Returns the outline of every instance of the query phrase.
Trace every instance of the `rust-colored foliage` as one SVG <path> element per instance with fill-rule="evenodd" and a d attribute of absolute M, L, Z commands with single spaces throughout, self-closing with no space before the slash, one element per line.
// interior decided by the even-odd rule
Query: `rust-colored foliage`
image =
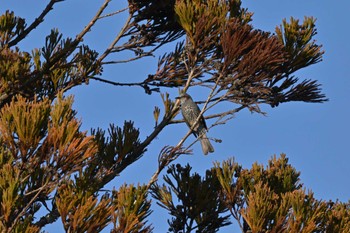
<path fill-rule="evenodd" d="M 277 77 L 281 76 L 281 64 L 286 61 L 285 54 L 283 51 L 283 45 L 273 36 L 262 31 L 254 30 L 249 24 L 241 25 L 237 19 L 232 19 L 227 24 L 222 35 L 221 41 L 223 57 L 222 74 L 225 78 L 221 79 L 219 83 L 221 89 L 228 89 L 229 94 L 233 100 L 241 100 L 248 103 L 252 101 L 255 102 L 268 96 L 271 90 L 268 84 Z"/>
<path fill-rule="evenodd" d="M 3 107 L 0 112 L 0 133 L 2 145 L 1 155 L 2 169 L 8 168 L 3 170 L 2 174 L 4 185 L 0 192 L 0 197 L 4 198 L 1 203 L 3 208 L 1 212 L 6 217 L 1 220 L 3 230 L 17 228 L 30 223 L 20 220 L 24 217 L 30 217 L 41 207 L 40 202 L 44 203 L 50 199 L 50 194 L 54 191 L 61 179 L 68 177 L 73 173 L 79 170 L 83 167 L 86 160 L 95 153 L 97 148 L 92 137 L 86 136 L 86 134 L 79 131 L 80 123 L 75 117 L 75 113 L 71 110 L 72 98 L 63 99 L 59 94 L 57 101 L 51 106 L 48 98 L 40 101 L 35 98 L 33 102 L 20 96 L 15 96 L 11 102 Z"/>
<path fill-rule="evenodd" d="M 95 196 L 90 193 L 75 187 L 73 181 L 69 181 L 62 183 L 58 190 L 58 195 L 56 198 L 56 204 L 62 220 L 63 226 L 66 232 L 87 232 L 91 233 L 100 231 L 109 223 L 111 219 L 112 205 L 110 198 L 103 198 L 99 201 Z"/>
<path fill-rule="evenodd" d="M 277 35 L 255 29 L 247 23 L 251 20 L 251 14 L 245 10 L 238 10 L 239 1 L 184 1 L 176 1 L 175 10 L 178 21 L 186 33 L 186 43 L 179 42 L 174 52 L 167 54 L 160 58 L 158 70 L 155 75 L 151 75 L 145 82 L 154 85 L 173 87 L 184 85 L 189 78 L 192 85 L 212 86 L 217 85 L 221 94 L 221 101 L 228 101 L 243 105 L 250 106 L 265 103 L 274 107 L 284 102 L 294 101 L 315 102 L 322 102 L 327 100 L 324 95 L 320 93 L 320 85 L 312 80 L 304 80 L 300 82 L 298 78 L 292 75 L 295 71 L 320 61 L 323 53 L 320 46 L 310 39 L 316 34 L 314 18 L 306 18 L 302 24 L 292 18 L 289 24 L 285 19 L 282 26 L 276 29 Z"/>

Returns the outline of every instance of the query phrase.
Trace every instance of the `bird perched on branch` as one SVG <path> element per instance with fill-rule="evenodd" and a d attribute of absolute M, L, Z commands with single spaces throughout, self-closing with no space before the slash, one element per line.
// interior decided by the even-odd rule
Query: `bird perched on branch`
<path fill-rule="evenodd" d="M 180 99 L 181 107 L 181 111 L 185 121 L 189 128 L 191 128 L 193 133 L 195 137 L 199 137 L 204 155 L 206 155 L 209 153 L 214 152 L 214 149 L 206 135 L 207 129 L 206 123 L 203 116 L 199 118 L 197 123 L 193 128 L 192 127 L 196 122 L 196 120 L 201 112 L 198 106 L 193 100 L 190 95 L 186 94 L 188 93 L 184 93 L 177 97 L 176 98 L 176 99 Z"/>

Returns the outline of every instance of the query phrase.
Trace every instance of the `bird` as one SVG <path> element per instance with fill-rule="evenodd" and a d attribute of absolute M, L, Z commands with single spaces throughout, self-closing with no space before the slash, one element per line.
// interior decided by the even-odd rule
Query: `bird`
<path fill-rule="evenodd" d="M 183 93 L 178 97 L 175 98 L 180 100 L 180 102 L 182 115 L 187 126 L 191 129 L 192 127 L 196 122 L 196 120 L 201 112 L 197 104 L 195 103 L 190 95 L 186 93 Z M 193 133 L 195 137 L 199 137 L 199 138 L 204 155 L 214 152 L 214 149 L 212 145 L 207 137 L 206 132 L 208 131 L 207 128 L 205 120 L 203 116 L 202 115 L 199 119 L 197 124 L 193 127 L 192 132 Z"/>

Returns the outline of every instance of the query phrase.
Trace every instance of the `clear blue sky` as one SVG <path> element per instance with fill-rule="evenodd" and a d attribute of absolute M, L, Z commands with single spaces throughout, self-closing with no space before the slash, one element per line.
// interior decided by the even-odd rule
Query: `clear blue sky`
<path fill-rule="evenodd" d="M 214 144 L 215 153 L 208 156 L 203 156 L 199 145 L 194 145 L 194 156 L 184 156 L 177 161 L 183 164 L 189 162 L 200 175 L 212 165 L 213 161 L 221 161 L 232 156 L 245 167 L 250 167 L 253 162 L 267 164 L 268 159 L 275 154 L 286 153 L 292 165 L 301 172 L 301 181 L 306 189 L 312 189 L 318 199 L 348 201 L 350 197 L 349 165 L 350 161 L 349 151 L 350 139 L 350 81 L 349 77 L 350 55 L 348 15 L 350 8 L 349 0 L 329 1 L 320 1 L 316 0 L 304 1 L 299 0 L 291 1 L 272 0 L 268 1 L 246 1 L 242 4 L 254 13 L 252 25 L 256 28 L 268 31 L 274 31 L 275 27 L 281 23 L 283 18 L 293 17 L 302 19 L 306 16 L 313 16 L 317 18 L 318 35 L 314 38 L 322 45 L 325 51 L 324 60 L 320 63 L 300 71 L 296 74 L 301 78 L 318 80 L 330 101 L 323 104 L 287 103 L 273 109 L 265 105 L 262 109 L 268 113 L 267 117 L 245 111 L 240 113 L 228 125 L 215 127 L 209 132 L 210 136 L 224 140 L 221 144 Z M 154 125 L 153 114 L 154 106 L 162 106 L 159 94 L 146 95 L 142 89 L 137 87 L 117 87 L 93 81 L 71 91 L 75 96 L 74 108 L 78 111 L 78 117 L 82 119 L 84 129 L 100 127 L 106 129 L 111 122 L 120 125 L 126 120 L 133 120 L 140 129 L 142 139 L 150 133 Z M 19 46 L 25 51 L 44 46 L 44 36 L 49 34 L 51 28 L 57 28 L 66 36 L 73 37 L 78 34 L 94 15 L 102 1 L 69 0 L 57 4 L 42 25 L 37 29 Z M 152 144 L 143 158 L 126 170 L 123 174 L 110 184 L 109 188 L 116 187 L 123 183 L 147 183 L 156 168 L 158 152 L 165 145 L 175 145 L 187 131 L 186 125 L 173 125 L 166 128 Z M 156 71 L 157 58 L 149 58 L 131 64 L 113 65 L 105 67 L 104 78 L 119 82 L 124 81 L 130 82 L 144 80 L 146 75 Z M 88 36 L 84 42 L 100 52 L 112 41 L 125 19 L 125 15 L 101 21 Z M 17 15 L 24 17 L 30 22 L 41 13 L 45 1 L 10 1 L 0 0 L 0 13 L 8 9 L 14 10 Z M 165 211 L 156 207 L 150 221 L 155 225 L 155 232 L 165 232 L 167 228 Z M 110 4 L 109 12 L 124 7 L 127 1 L 115 1 Z M 57 228 L 49 227 L 48 232 L 62 232 Z M 176 96 L 178 90 L 169 90 L 172 98 Z M 191 94 L 195 100 L 197 95 L 207 94 L 194 92 Z"/>

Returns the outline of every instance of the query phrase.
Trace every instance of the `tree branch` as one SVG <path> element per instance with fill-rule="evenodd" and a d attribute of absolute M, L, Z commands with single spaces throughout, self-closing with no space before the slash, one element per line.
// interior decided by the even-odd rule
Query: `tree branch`
<path fill-rule="evenodd" d="M 12 230 L 16 225 L 20 218 L 22 218 L 25 213 L 26 212 L 27 212 L 29 207 L 35 202 L 37 198 L 42 192 L 49 184 L 53 184 L 51 182 L 50 183 L 48 178 L 48 181 L 42 186 L 38 189 L 36 190 L 37 192 L 31 199 L 27 204 L 17 216 L 15 220 L 13 222 L 11 226 L 8 230 L 8 232 L 11 232 Z"/>
<path fill-rule="evenodd" d="M 56 221 L 60 216 L 60 215 L 57 208 L 53 208 L 53 210 L 49 213 L 39 219 L 34 225 L 39 227 L 41 228 L 48 224 L 50 224 Z"/>
<path fill-rule="evenodd" d="M 77 35 L 75 40 L 79 42 L 82 41 L 83 38 L 88 31 L 90 31 L 91 27 L 99 20 L 101 15 L 108 5 L 111 0 L 105 0 L 105 1 L 98 11 L 95 15 L 94 17 L 84 29 L 84 30 Z"/>
<path fill-rule="evenodd" d="M 132 16 L 130 13 L 129 16 L 124 25 L 118 34 L 107 49 L 105 51 L 97 60 L 100 62 L 102 62 L 108 54 L 110 54 L 116 44 L 121 38 L 129 26 L 130 21 L 131 23 Z"/>
<path fill-rule="evenodd" d="M 165 126 L 169 124 L 170 121 L 177 112 L 179 107 L 179 102 L 176 102 L 170 114 L 165 116 L 161 122 L 157 125 L 152 133 L 148 136 L 146 138 L 138 147 L 134 149 L 131 156 L 129 156 L 133 158 L 138 157 L 144 152 L 146 147 L 152 142 L 165 127 Z M 130 164 L 126 164 L 122 167 L 118 167 L 118 169 L 116 169 L 117 166 L 115 165 L 111 168 L 111 172 L 107 175 L 103 177 L 101 184 L 101 188 L 115 178 L 115 176 L 125 169 L 125 167 Z"/>
<path fill-rule="evenodd" d="M 157 87 L 169 87 L 168 85 L 160 83 L 153 82 L 151 83 L 146 81 L 140 82 L 128 83 L 116 82 L 105 79 L 98 77 L 92 76 L 88 78 L 94 80 L 101 82 L 107 83 L 116 86 L 138 86 L 143 88 L 147 94 L 151 94 L 153 91 L 156 92 L 160 92 L 160 89 Z M 150 88 L 153 87 L 155 88 Z"/>
<path fill-rule="evenodd" d="M 100 19 L 113 16 L 114 15 L 118 14 L 125 11 L 129 9 L 127 6 L 126 8 L 119 10 L 116 11 L 105 15 L 99 17 L 99 19 Z"/>
<path fill-rule="evenodd" d="M 222 118 L 228 115 L 231 115 L 240 111 L 244 109 L 245 108 L 247 107 L 243 105 L 241 106 L 236 108 L 228 111 L 215 114 L 208 115 L 206 116 L 202 116 L 206 119 L 210 119 L 217 118 L 219 117 Z M 177 124 L 186 122 L 182 119 L 180 120 L 173 120 L 168 123 L 170 124 Z"/>
<path fill-rule="evenodd" d="M 82 40 L 86 33 L 90 31 L 92 27 L 96 22 L 99 18 L 99 17 L 103 12 L 106 8 L 108 4 L 111 0 L 105 0 L 105 1 L 93 18 L 85 28 L 78 34 L 74 40 L 70 45 L 68 48 L 63 49 L 54 56 L 53 57 L 48 64 L 56 64 L 60 59 L 69 57 L 74 51 Z M 48 65 L 45 70 L 44 68 L 41 72 L 41 73 L 45 73 L 52 65 Z"/>
<path fill-rule="evenodd" d="M 20 34 L 10 42 L 8 44 L 9 47 L 11 47 L 15 45 L 21 41 L 23 39 L 34 29 L 41 23 L 44 21 L 44 17 L 53 9 L 53 6 L 55 3 L 63 1 L 64 0 L 51 0 L 47 5 L 38 18 L 35 19 L 33 23 L 29 26 Z"/>
<path fill-rule="evenodd" d="M 153 53 L 154 49 L 151 50 L 151 51 L 144 53 L 143 53 L 138 56 L 123 60 L 119 60 L 113 61 L 102 62 L 103 65 L 108 64 L 115 64 L 126 63 L 140 59 L 147 56 L 152 56 L 154 57 Z"/>

